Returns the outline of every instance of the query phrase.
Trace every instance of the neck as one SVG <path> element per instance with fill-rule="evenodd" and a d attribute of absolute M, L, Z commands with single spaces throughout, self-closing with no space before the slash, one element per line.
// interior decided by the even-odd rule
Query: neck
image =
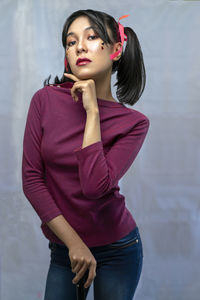
<path fill-rule="evenodd" d="M 107 72 L 106 75 L 104 73 L 103 76 L 101 78 L 95 79 L 94 78 L 95 82 L 96 92 L 97 98 L 104 99 L 109 101 L 113 101 L 116 102 L 116 100 L 112 97 L 111 86 L 111 76 L 110 72 Z"/>

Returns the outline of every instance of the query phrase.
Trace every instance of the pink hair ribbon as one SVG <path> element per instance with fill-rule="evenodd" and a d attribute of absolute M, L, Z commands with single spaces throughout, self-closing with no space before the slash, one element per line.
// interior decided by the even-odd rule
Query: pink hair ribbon
<path fill-rule="evenodd" d="M 119 30 L 122 44 L 121 48 L 113 54 L 111 55 L 110 56 L 111 61 L 113 58 L 114 58 L 120 53 L 122 48 L 123 48 L 124 40 L 127 41 L 127 37 L 124 33 L 124 27 L 123 25 L 119 23 L 119 21 L 123 18 L 130 16 L 129 13 L 128 15 L 124 15 L 119 18 L 118 22 Z"/>

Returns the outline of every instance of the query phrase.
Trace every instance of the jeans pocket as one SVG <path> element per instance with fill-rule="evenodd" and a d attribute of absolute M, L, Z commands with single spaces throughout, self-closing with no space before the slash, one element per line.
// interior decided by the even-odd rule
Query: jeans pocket
<path fill-rule="evenodd" d="M 119 241 L 106 245 L 110 248 L 117 248 L 117 249 L 121 248 L 125 248 L 133 245 L 139 243 L 139 241 L 137 237 L 134 238 L 129 240 L 130 241 L 120 242 L 120 239 Z"/>
<path fill-rule="evenodd" d="M 134 237 L 130 237 L 128 236 L 117 241 L 107 245 L 108 248 L 115 248 L 119 249 L 128 247 L 139 243 L 139 237 L 137 233 Z"/>

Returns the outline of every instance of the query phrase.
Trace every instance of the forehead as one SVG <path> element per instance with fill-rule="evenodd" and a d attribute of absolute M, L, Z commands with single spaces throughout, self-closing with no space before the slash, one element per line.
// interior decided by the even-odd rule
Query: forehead
<path fill-rule="evenodd" d="M 76 18 L 70 25 L 67 32 L 67 36 L 70 32 L 76 33 L 80 33 L 85 29 L 91 27 L 92 27 L 92 25 L 88 17 L 84 16 L 79 16 L 81 17 Z"/>
<path fill-rule="evenodd" d="M 71 36 L 77 35 L 81 35 L 83 33 L 88 33 L 86 32 L 93 29 L 94 31 L 98 28 L 93 27 L 92 23 L 91 23 L 89 18 L 86 16 L 79 16 L 81 17 L 77 17 L 70 25 L 68 29 L 66 37 Z M 112 36 L 110 28 L 106 25 L 106 29 L 110 38 L 112 39 Z"/>

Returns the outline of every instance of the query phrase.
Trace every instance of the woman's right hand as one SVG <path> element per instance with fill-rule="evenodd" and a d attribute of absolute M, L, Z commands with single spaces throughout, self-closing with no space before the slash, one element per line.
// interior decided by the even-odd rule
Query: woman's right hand
<path fill-rule="evenodd" d="M 72 282 L 75 284 L 81 279 L 87 270 L 89 268 L 89 272 L 87 280 L 84 285 L 85 288 L 89 287 L 91 284 L 96 275 L 96 261 L 90 250 L 84 243 L 80 242 L 81 243 L 75 244 L 69 248 L 69 257 L 71 262 L 72 272 L 77 273 Z"/>

